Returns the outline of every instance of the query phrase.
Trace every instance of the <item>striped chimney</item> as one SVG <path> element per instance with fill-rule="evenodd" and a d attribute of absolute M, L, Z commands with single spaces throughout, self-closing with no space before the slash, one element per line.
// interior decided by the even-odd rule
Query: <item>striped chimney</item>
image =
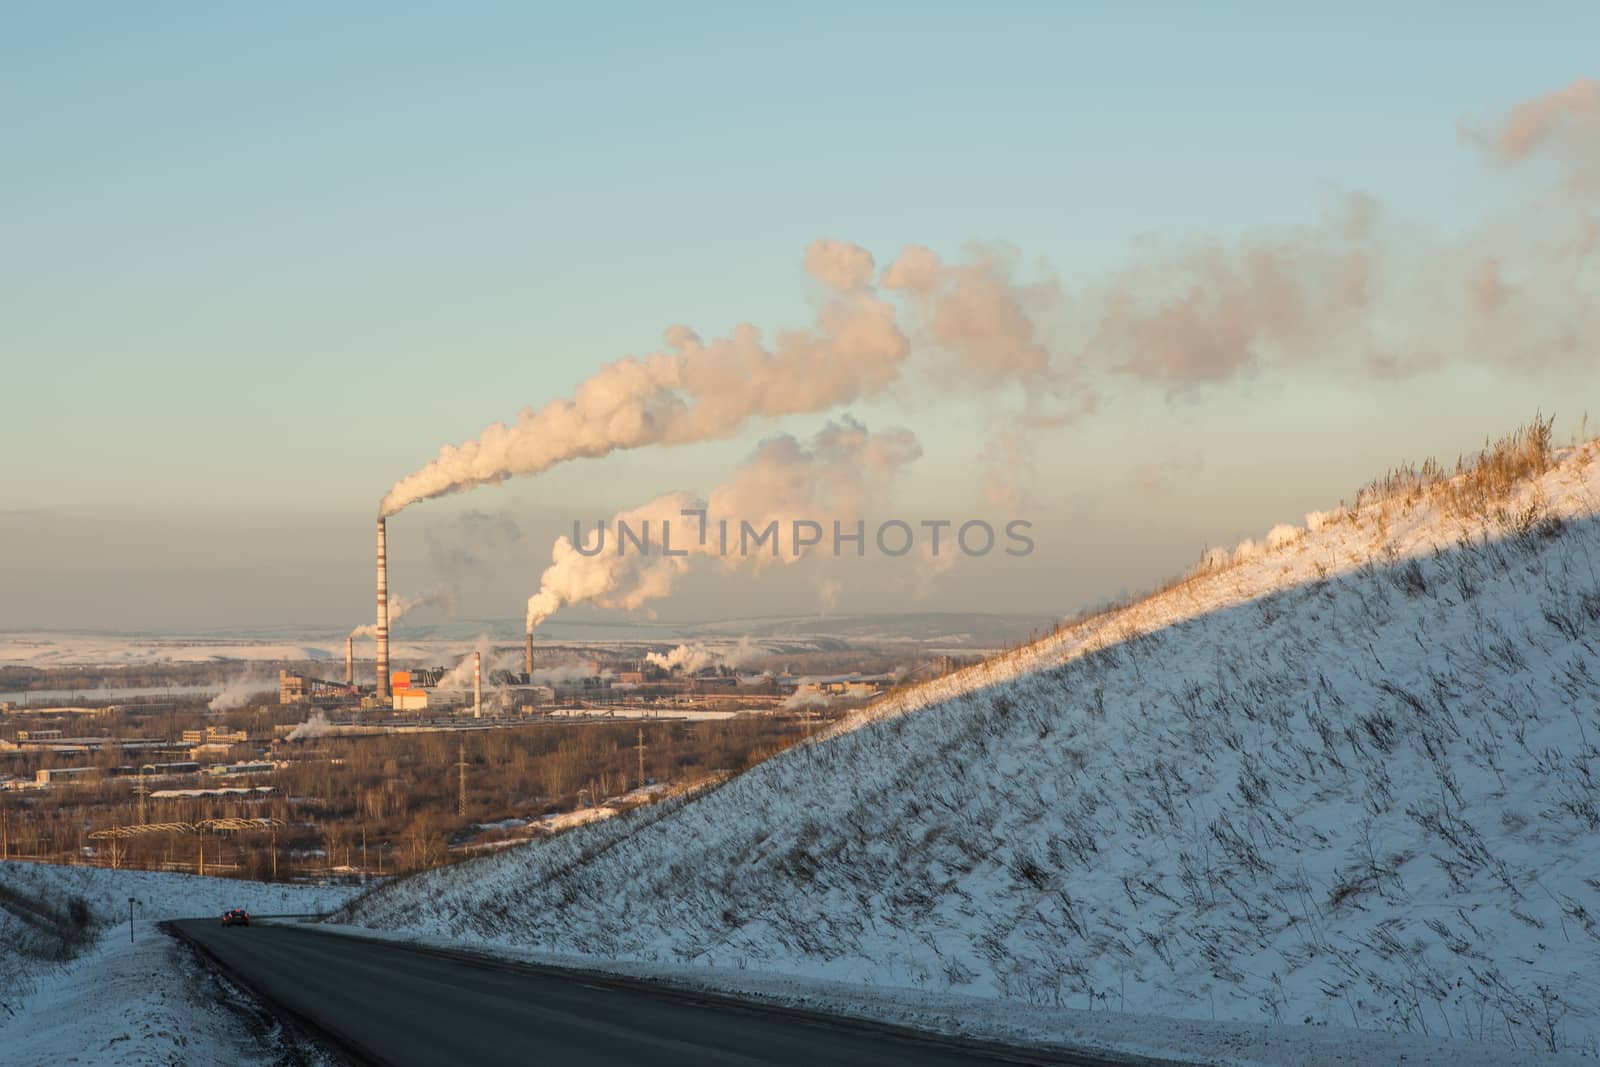
<path fill-rule="evenodd" d="M 481 652 L 474 651 L 474 696 L 473 713 L 475 719 L 481 717 Z"/>
<path fill-rule="evenodd" d="M 532 632 L 530 631 L 526 634 L 525 641 L 525 673 L 528 677 L 528 680 L 531 684 L 533 671 L 533 643 Z"/>
<path fill-rule="evenodd" d="M 377 521 L 377 543 L 376 640 L 376 694 L 379 700 L 388 701 L 391 696 L 389 673 L 388 607 L 386 547 L 386 520 L 381 516 Z"/>
<path fill-rule="evenodd" d="M 354 684 L 353 677 L 353 642 L 354 638 L 351 634 L 347 639 L 346 673 L 345 684 L 348 686 Z"/>

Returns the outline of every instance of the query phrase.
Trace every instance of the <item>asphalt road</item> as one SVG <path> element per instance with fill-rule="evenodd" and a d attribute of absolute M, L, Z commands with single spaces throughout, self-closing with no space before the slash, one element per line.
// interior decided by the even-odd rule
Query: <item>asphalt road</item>
<path fill-rule="evenodd" d="M 802 1065 L 806 1067 L 899 1064 L 1054 1063 L 1111 1067 L 1100 1059 L 1049 1056 L 982 1045 L 965 1046 L 854 1022 L 689 994 L 625 980 L 614 984 L 588 975 L 474 959 L 283 925 L 224 928 L 213 918 L 170 924 L 205 950 L 223 969 L 282 1011 L 333 1038 L 355 1058 L 388 1065 L 580 1064 L 584 1067 L 662 1065 Z"/>

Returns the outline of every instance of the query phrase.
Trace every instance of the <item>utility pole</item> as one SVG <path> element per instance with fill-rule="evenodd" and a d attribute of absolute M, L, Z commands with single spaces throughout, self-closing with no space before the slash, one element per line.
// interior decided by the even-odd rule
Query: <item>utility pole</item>
<path fill-rule="evenodd" d="M 134 912 L 135 898 L 130 896 L 128 899 L 129 911 L 130 944 L 134 944 Z"/>
<path fill-rule="evenodd" d="M 459 775 L 458 798 L 458 816 L 462 817 L 466 815 L 467 804 L 466 781 L 466 764 L 464 754 L 464 742 L 458 742 L 458 765 Z"/>
<path fill-rule="evenodd" d="M 640 790 L 644 789 L 646 784 L 645 775 L 645 752 L 644 733 L 641 725 L 638 731 L 637 755 L 638 761 L 638 786 Z"/>

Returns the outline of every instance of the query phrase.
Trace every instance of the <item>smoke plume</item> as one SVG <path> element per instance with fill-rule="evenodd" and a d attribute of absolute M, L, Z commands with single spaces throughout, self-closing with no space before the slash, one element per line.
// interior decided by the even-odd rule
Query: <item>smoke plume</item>
<path fill-rule="evenodd" d="M 781 534 L 796 518 L 818 522 L 831 539 L 833 521 L 853 520 L 863 514 L 869 501 L 884 494 L 900 473 L 922 453 L 915 436 L 904 430 L 874 431 L 847 417 L 828 424 L 807 443 L 783 433 L 764 440 L 730 480 L 703 498 L 689 492 L 669 493 L 640 507 L 614 516 L 607 528 L 613 532 L 621 522 L 636 532 L 648 525 L 658 539 L 664 523 L 671 523 L 673 552 L 685 551 L 687 555 L 664 555 L 658 542 L 650 552 L 618 552 L 614 542 L 592 555 L 582 554 L 565 535 L 556 541 L 537 593 L 529 600 L 526 623 L 529 632 L 563 605 L 590 602 L 603 607 L 631 609 L 668 595 L 696 557 L 717 556 L 729 567 L 772 563 L 775 556 L 758 552 L 745 555 L 736 548 L 743 521 L 758 529 L 776 521 Z M 701 540 L 698 521 L 683 515 L 684 510 L 705 509 L 707 537 Z M 732 551 L 724 557 L 719 520 L 730 522 Z M 774 559 L 786 563 L 802 557 L 785 544 Z M 600 547 L 600 532 L 590 529 L 585 549 Z"/>
<path fill-rule="evenodd" d="M 473 441 L 442 448 L 437 458 L 395 485 L 381 500 L 380 515 L 389 516 L 415 502 L 518 476 L 535 474 L 563 461 L 654 445 L 679 445 L 727 437 L 751 419 L 825 411 L 876 392 L 895 379 L 910 350 L 891 305 L 865 286 L 873 262 L 866 250 L 840 242 L 814 242 L 804 260 L 810 274 L 833 291 L 809 329 L 784 331 L 768 347 L 755 327 L 742 324 L 728 337 L 705 343 L 687 326 L 673 326 L 666 334 L 667 349 L 642 358 L 626 358 L 607 365 L 579 386 L 573 398 L 555 401 L 538 410 L 524 409 L 514 424 L 493 424 Z"/>
<path fill-rule="evenodd" d="M 420 595 L 412 597 L 388 596 L 388 622 L 391 627 L 401 617 L 419 608 L 426 606 L 443 606 L 453 609 L 455 601 L 454 591 L 446 587 L 437 587 Z M 358 639 L 376 637 L 376 622 L 358 626 L 350 632 L 350 637 Z"/>
<path fill-rule="evenodd" d="M 226 683 L 223 689 L 208 704 L 208 709 L 213 712 L 233 710 L 245 706 L 253 696 L 273 688 L 275 683 L 260 674 L 248 673 Z"/>
<path fill-rule="evenodd" d="M 379 513 L 388 516 L 418 501 L 542 471 L 568 460 L 657 445 L 682 445 L 729 437 L 764 419 L 827 412 L 868 398 L 915 401 L 930 383 L 959 398 L 990 432 L 983 456 L 984 489 L 992 505 L 1020 508 L 1041 436 L 1095 417 L 1105 397 L 1151 395 L 1185 403 L 1256 378 L 1304 373 L 1358 384 L 1466 366 L 1518 374 L 1593 361 L 1600 334 L 1600 291 L 1593 260 L 1600 243 L 1600 80 L 1581 78 L 1484 120 L 1462 121 L 1458 136 L 1494 168 L 1519 180 L 1493 216 L 1451 231 L 1399 218 L 1363 191 L 1339 192 L 1310 220 L 1237 234 L 1142 239 L 1120 268 L 1068 283 L 1004 244 L 973 245 L 955 260 L 920 245 L 905 246 L 881 271 L 869 250 L 845 241 L 817 240 L 805 249 L 801 264 L 821 294 L 812 323 L 768 338 L 748 324 L 708 342 L 683 325 L 668 329 L 663 350 L 606 364 L 568 397 L 488 427 L 474 440 L 443 447 L 435 459 L 396 483 L 382 499 Z M 688 558 L 586 556 L 563 537 L 527 611 L 529 629 L 565 603 L 633 608 L 668 593 L 705 546 L 687 543 Z M 783 517 L 816 511 L 830 484 L 850 487 L 849 476 L 816 467 L 817 444 L 779 437 L 765 442 L 749 467 L 793 468 L 789 492 L 774 478 L 768 509 L 744 507 L 740 480 L 706 497 L 670 493 L 615 519 L 682 524 L 681 509 L 737 500 L 727 515 Z"/>
<path fill-rule="evenodd" d="M 331 724 L 322 711 L 317 711 L 306 720 L 298 725 L 287 735 L 287 739 L 291 741 L 309 740 L 323 736 L 331 731 Z"/>
<path fill-rule="evenodd" d="M 670 673 L 675 670 L 693 674 L 709 666 L 724 666 L 734 669 L 747 665 L 764 655 L 761 649 L 753 647 L 747 635 L 733 648 L 680 644 L 667 653 L 650 652 L 646 658 L 648 662 Z"/>

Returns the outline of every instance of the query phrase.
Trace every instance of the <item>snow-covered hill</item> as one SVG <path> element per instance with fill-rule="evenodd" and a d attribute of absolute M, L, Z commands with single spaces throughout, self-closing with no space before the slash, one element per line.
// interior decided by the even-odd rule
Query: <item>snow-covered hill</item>
<path fill-rule="evenodd" d="M 701 798 L 585 827 L 550 841 L 386 886 L 353 904 L 347 922 L 604 958 L 724 967 L 1056 1005 L 1211 1019 L 1390 1029 L 1533 1050 L 1600 1053 L 1600 466 L 1600 445 L 1551 451 L 1538 433 L 1504 442 L 1467 475 L 1403 471 L 1347 508 L 1276 529 L 1150 598 L 1071 626 L 1014 654 L 891 696 L 814 743 L 786 752 Z"/>

